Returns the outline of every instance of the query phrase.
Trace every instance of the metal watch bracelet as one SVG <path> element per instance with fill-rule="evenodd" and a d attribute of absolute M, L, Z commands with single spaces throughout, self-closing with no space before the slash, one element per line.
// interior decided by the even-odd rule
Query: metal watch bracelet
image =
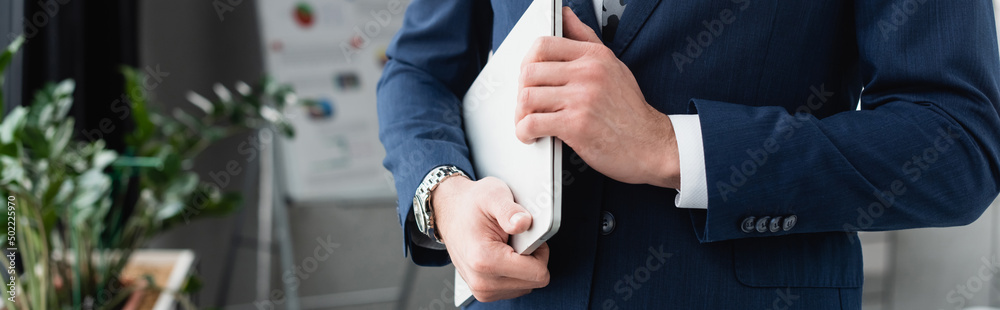
<path fill-rule="evenodd" d="M 436 222 L 431 201 L 431 194 L 441 182 L 450 177 L 458 175 L 468 178 L 469 176 L 455 166 L 448 165 L 437 167 L 431 170 L 424 178 L 418 187 L 414 196 L 413 207 L 413 212 L 415 221 L 420 232 L 426 235 L 436 242 L 443 244 L 437 231 Z"/>

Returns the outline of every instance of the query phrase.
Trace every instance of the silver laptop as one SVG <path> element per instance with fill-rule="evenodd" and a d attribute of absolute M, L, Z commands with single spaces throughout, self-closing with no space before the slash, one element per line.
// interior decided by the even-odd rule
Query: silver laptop
<path fill-rule="evenodd" d="M 541 138 L 531 144 L 523 144 L 515 137 L 514 114 L 517 103 L 517 88 L 521 62 L 536 39 L 545 36 L 562 36 L 562 0 L 534 0 L 490 59 L 470 88 L 463 100 L 463 117 L 466 136 L 469 142 L 476 175 L 480 178 L 491 176 L 504 181 L 511 189 L 515 202 L 523 206 L 533 215 L 532 225 L 526 232 L 511 236 L 510 243 L 514 250 L 521 254 L 528 255 L 557 232 L 560 224 L 561 207 L 562 142 L 554 137 Z M 455 304 L 460 307 L 472 303 L 472 293 L 456 270 Z"/>

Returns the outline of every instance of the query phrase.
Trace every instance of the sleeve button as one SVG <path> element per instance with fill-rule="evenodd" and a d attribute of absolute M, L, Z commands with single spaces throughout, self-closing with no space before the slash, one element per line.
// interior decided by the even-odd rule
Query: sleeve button
<path fill-rule="evenodd" d="M 791 215 L 787 217 L 786 217 L 783 222 L 782 229 L 784 231 L 788 231 L 792 229 L 795 225 L 797 222 L 797 216 L 795 215 Z"/>
<path fill-rule="evenodd" d="M 741 224 L 741 230 L 745 233 L 750 233 L 755 230 L 754 224 L 755 226 L 755 217 L 751 216 L 749 216 L 744 219 Z"/>
<path fill-rule="evenodd" d="M 782 217 L 780 216 L 776 216 L 770 220 L 769 227 L 769 231 L 773 233 L 780 231 L 782 227 Z"/>
<path fill-rule="evenodd" d="M 768 226 L 770 218 L 771 217 L 765 216 L 764 216 L 757 221 L 756 226 L 756 231 L 760 233 L 763 233 L 768 231 Z"/>

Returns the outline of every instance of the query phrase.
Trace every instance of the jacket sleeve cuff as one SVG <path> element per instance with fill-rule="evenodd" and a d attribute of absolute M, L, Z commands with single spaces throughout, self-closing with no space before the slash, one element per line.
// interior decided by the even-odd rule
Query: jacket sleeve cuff
<path fill-rule="evenodd" d="M 418 142 L 419 145 L 408 146 L 407 149 L 412 149 L 424 155 L 419 156 L 415 153 L 410 159 L 413 160 L 406 171 L 396 174 L 395 183 L 397 191 L 397 210 L 402 230 L 404 255 L 409 255 L 414 263 L 423 266 L 441 266 L 449 264 L 450 260 L 446 250 L 427 246 L 417 235 L 421 235 L 416 226 L 412 211 L 412 204 L 417 188 L 427 173 L 439 166 L 446 165 L 453 165 L 467 174 L 470 179 L 476 179 L 472 166 L 465 153 L 438 141 L 428 141 Z M 434 153 L 433 160 L 428 156 Z M 422 153 L 418 150 L 426 150 Z"/>

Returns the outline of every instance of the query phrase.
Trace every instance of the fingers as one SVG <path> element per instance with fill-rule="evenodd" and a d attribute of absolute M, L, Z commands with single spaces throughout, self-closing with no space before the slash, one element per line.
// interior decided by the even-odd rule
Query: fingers
<path fill-rule="evenodd" d="M 525 64 L 538 62 L 561 61 L 571 61 L 579 58 L 585 55 L 591 47 L 591 43 L 584 42 L 563 38 L 549 36 L 545 36 L 535 40 L 522 62 L 522 69 Z"/>
<path fill-rule="evenodd" d="M 486 302 L 518 297 L 528 293 L 533 289 L 548 285 L 550 276 L 547 266 L 549 257 L 547 244 L 543 244 L 531 255 L 519 255 L 507 242 L 507 235 L 521 233 L 530 228 L 532 219 L 524 207 L 514 202 L 513 196 L 508 186 L 502 181 L 493 177 L 487 177 L 475 182 L 474 196 L 466 197 L 478 208 L 472 209 L 466 208 L 466 217 L 455 222 L 464 226 L 464 233 L 449 241 L 447 250 L 456 269 L 469 286 L 473 294 L 478 300 Z"/>
<path fill-rule="evenodd" d="M 563 7 L 563 33 L 565 38 L 567 38 L 578 41 L 584 41 L 594 43 L 603 43 L 597 35 L 595 31 L 581 21 L 569 7 Z"/>
<path fill-rule="evenodd" d="M 566 128 L 567 120 L 567 113 L 564 109 L 563 111 L 544 113 L 534 113 L 524 116 L 516 125 L 515 134 L 520 141 L 526 144 L 532 143 L 538 138 L 550 136 L 562 137 Z"/>
<path fill-rule="evenodd" d="M 537 38 L 522 63 L 554 61 L 570 61 L 578 58 L 586 54 L 593 44 L 604 45 L 595 31 L 581 21 L 569 7 L 563 7 L 563 38 L 548 36 Z"/>
<path fill-rule="evenodd" d="M 520 255 L 513 251 L 507 244 L 496 243 L 486 246 L 485 251 L 477 254 L 469 266 L 469 272 L 460 272 L 470 287 L 477 299 L 481 301 L 491 301 L 516 297 L 528 293 L 532 289 L 539 288 L 549 285 L 550 275 L 547 268 L 548 256 L 548 247 L 544 244 L 532 255 Z"/>
<path fill-rule="evenodd" d="M 521 89 L 518 95 L 517 105 L 515 109 L 515 115 L 514 120 L 516 126 L 526 115 L 534 113 L 556 112 L 564 109 L 566 94 L 566 89 L 561 87 L 527 87 Z"/>
<path fill-rule="evenodd" d="M 488 275 L 470 270 L 467 272 L 460 268 L 456 269 L 468 286 L 476 299 L 482 302 L 490 302 L 505 299 L 515 298 L 530 293 L 532 288 L 538 287 L 532 283 L 523 280 L 499 276 Z"/>
<path fill-rule="evenodd" d="M 489 216 L 493 217 L 503 230 L 508 234 L 518 234 L 524 232 L 531 226 L 532 218 L 525 208 L 513 201 L 512 196 L 508 196 L 501 199 L 495 200 L 487 204 L 487 212 Z"/>
<path fill-rule="evenodd" d="M 568 71 L 573 70 L 567 63 L 561 62 L 533 62 L 529 63 L 523 63 L 520 69 L 519 85 L 522 87 L 543 86 L 559 86 L 566 85 L 570 80 L 571 76 Z"/>
<path fill-rule="evenodd" d="M 516 253 L 513 249 L 508 246 L 509 251 L 503 253 L 505 254 L 500 256 L 495 269 L 497 275 L 501 275 L 507 277 L 526 281 L 532 285 L 532 288 L 542 287 L 548 284 L 549 274 L 547 267 L 548 257 L 547 251 L 540 256 L 530 255 L 523 255 Z"/>
<path fill-rule="evenodd" d="M 530 228 L 532 221 L 532 217 L 521 205 L 511 202 L 499 203 L 501 210 L 497 218 L 498 223 L 507 234 L 514 235 L 522 233 L 526 231 Z"/>
<path fill-rule="evenodd" d="M 546 266 L 549 259 L 550 249 L 546 242 L 544 243 L 530 255 L 535 257 L 540 261 L 546 264 Z"/>

